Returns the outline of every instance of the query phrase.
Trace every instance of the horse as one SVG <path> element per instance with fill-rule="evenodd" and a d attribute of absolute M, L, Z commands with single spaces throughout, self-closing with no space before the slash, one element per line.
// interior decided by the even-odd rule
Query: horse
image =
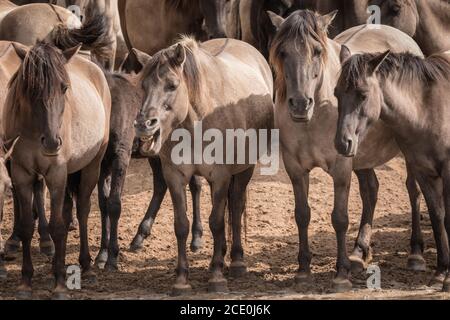
<path fill-rule="evenodd" d="M 92 14 L 85 22 L 81 28 L 77 29 L 70 29 L 61 24 L 56 25 L 54 29 L 47 35 L 46 40 L 61 49 L 69 49 L 82 43 L 82 49 L 89 51 L 94 52 L 98 55 L 104 55 L 104 48 L 108 42 L 106 35 L 106 26 L 105 17 L 99 14 Z M 53 256 L 54 252 L 54 245 L 48 232 L 48 223 L 45 214 L 44 185 L 42 178 L 37 180 L 34 189 L 34 203 L 33 207 L 36 219 L 39 223 L 38 228 L 40 236 L 40 250 L 42 254 L 49 256 Z M 5 247 L 5 255 L 7 259 L 14 259 L 20 247 L 20 239 L 18 233 L 18 213 L 15 205 L 14 214 L 14 228 L 12 234 L 6 242 Z M 6 56 L 9 60 L 16 62 L 15 68 L 19 67 L 19 62 L 14 58 L 15 52 Z M 9 80 L 16 70 L 8 72 L 4 77 Z M 3 97 L 6 97 L 7 80 L 4 80 L 4 88 L 5 92 Z M 76 220 L 74 220 L 70 227 L 73 231 L 76 227 Z M 0 101 L 2 108 L 4 102 Z"/>
<path fill-rule="evenodd" d="M 125 58 L 128 52 L 128 50 L 122 33 L 118 8 L 118 4 L 117 0 L 102 0 L 98 1 L 86 0 L 65 0 L 64 6 L 70 9 L 76 6 L 80 9 L 78 13 L 75 9 L 71 9 L 74 14 L 79 14 L 82 22 L 94 12 L 98 12 L 106 16 L 107 22 L 109 43 L 107 48 L 108 52 L 107 57 L 96 57 L 99 62 L 103 65 L 103 67 L 110 71 L 114 70 Z"/>
<path fill-rule="evenodd" d="M 30 299 L 32 295 L 31 281 L 33 274 L 31 247 L 34 225 L 31 213 L 32 209 L 33 185 L 39 177 L 43 177 L 49 191 L 51 212 L 49 230 L 55 245 L 55 253 L 53 261 L 53 270 L 56 285 L 52 295 L 54 299 L 68 299 L 65 277 L 65 265 L 66 243 L 73 205 L 73 197 L 76 198 L 77 217 L 80 229 L 80 263 L 85 277 L 92 279 L 96 277 L 91 268 L 91 258 L 89 252 L 87 225 L 91 202 L 90 197 L 98 181 L 101 163 L 108 144 L 111 97 L 106 80 L 101 69 L 84 57 L 76 56 L 81 46 L 62 51 L 47 42 L 39 42 L 29 50 L 14 45 L 16 53 L 22 61 L 17 72 L 10 81 L 10 88 L 3 112 L 3 124 L 4 136 L 8 139 L 19 137 L 11 161 L 11 176 L 19 208 L 19 234 L 23 249 L 22 280 L 16 294 L 19 299 Z"/>
<path fill-rule="evenodd" d="M 226 20 L 224 7 L 226 1 L 222 0 L 137 0 L 130 1 L 123 0 L 119 0 L 118 4 L 121 21 L 122 30 L 129 50 L 135 48 L 151 55 L 173 44 L 173 41 L 181 34 L 192 34 L 199 40 L 206 40 L 209 38 L 226 38 L 225 25 Z M 206 25 L 206 33 L 203 29 L 204 20 Z"/>
<path fill-rule="evenodd" d="M 108 147 L 102 162 L 100 177 L 98 185 L 98 197 L 102 220 L 102 234 L 100 250 L 94 263 L 101 269 L 112 270 L 118 270 L 117 261 L 119 253 L 118 236 L 118 223 L 121 213 L 121 199 L 127 171 L 132 154 L 136 155 L 136 151 L 134 123 L 142 104 L 143 91 L 138 84 L 139 74 L 143 67 L 151 57 L 134 49 L 127 58 L 126 64 L 128 68 L 126 72 L 111 72 L 104 70 L 105 74 L 112 96 L 112 108 L 110 126 L 110 137 Z M 142 243 L 151 233 L 152 226 L 167 191 L 166 183 L 162 174 L 161 162 L 159 158 L 152 157 L 147 159 L 154 173 L 153 182 L 154 193 L 145 217 L 141 223 L 130 247 L 132 251 L 137 251 L 143 247 Z M 190 184 L 190 189 L 192 194 L 194 211 L 193 236 L 191 248 L 194 252 L 202 247 L 201 239 L 203 232 L 200 217 L 200 202 L 201 182 L 198 177 L 193 177 Z"/>
<path fill-rule="evenodd" d="M 224 261 L 227 246 L 226 241 L 224 212 L 227 201 L 230 211 L 233 239 L 230 270 L 231 274 L 240 275 L 246 271 L 241 240 L 241 221 L 245 208 L 247 187 L 253 174 L 255 164 L 245 161 L 241 164 L 225 164 L 223 154 L 233 163 L 238 163 L 231 152 L 226 154 L 222 144 L 215 149 L 216 161 L 193 161 L 192 156 L 196 152 L 191 144 L 172 158 L 172 153 L 178 146 L 174 135 L 186 135 L 196 140 L 195 133 L 204 133 L 211 128 L 216 134 L 209 139 L 219 139 L 219 134 L 224 138 L 226 129 L 273 129 L 273 82 L 270 68 L 262 55 L 254 48 L 248 44 L 238 40 L 228 39 L 214 39 L 201 44 L 188 37 L 170 47 L 154 55 L 144 68 L 141 82 L 145 91 L 144 103 L 137 119 L 136 128 L 137 135 L 143 143 L 140 149 L 142 153 L 150 156 L 159 155 L 163 166 L 163 174 L 172 198 L 175 217 L 175 230 L 178 246 L 177 278 L 172 291 L 173 295 L 188 294 L 192 289 L 188 279 L 189 268 L 186 252 L 186 243 L 189 231 L 189 222 L 186 215 L 186 186 L 193 175 L 203 176 L 211 186 L 213 207 L 209 221 L 214 240 L 214 251 L 210 269 L 212 273 L 208 286 L 210 292 L 227 292 L 227 281 L 223 275 Z M 234 138 L 227 142 L 231 150 L 235 150 Z M 248 151 L 250 142 L 244 144 L 244 151 Z M 183 156 L 183 161 L 173 160 Z"/>
<path fill-rule="evenodd" d="M 350 49 L 343 48 L 342 58 L 344 62 L 336 90 L 339 103 L 339 123 L 336 135 L 336 147 L 343 156 L 354 157 L 359 153 L 359 146 L 365 143 L 367 134 L 373 125 L 381 119 L 393 133 L 397 142 L 405 157 L 406 161 L 417 179 L 428 206 L 439 256 L 438 271 L 443 281 L 443 292 L 450 292 L 449 257 L 448 253 L 450 229 L 450 161 L 449 156 L 450 146 L 449 142 L 450 132 L 447 125 L 449 110 L 450 74 L 450 51 L 433 55 L 425 59 L 409 53 L 392 53 L 388 51 L 380 53 L 351 55 Z"/>
<path fill-rule="evenodd" d="M 431 0 L 427 1 L 415 0 L 384 0 L 384 5 L 382 8 L 382 23 L 396 27 L 413 37 L 427 56 L 435 53 L 439 53 L 450 49 L 450 2 L 447 0 Z"/>
<path fill-rule="evenodd" d="M 350 279 L 350 269 L 357 271 L 364 269 L 371 258 L 370 241 L 373 217 L 378 191 L 378 182 L 373 169 L 385 163 L 398 155 L 399 151 L 392 134 L 380 121 L 368 135 L 360 156 L 353 160 L 339 156 L 334 147 L 335 130 L 338 116 L 336 99 L 333 94 L 340 67 L 339 55 L 341 45 L 345 43 L 355 51 L 372 52 L 387 48 L 397 51 L 408 51 L 421 55 L 420 49 L 411 38 L 399 30 L 386 26 L 375 28 L 360 26 L 349 29 L 333 40 L 327 38 L 327 29 L 331 24 L 337 12 L 322 16 L 308 10 L 295 11 L 286 19 L 271 13 L 272 21 L 277 30 L 270 51 L 270 60 L 276 76 L 275 85 L 276 92 L 275 115 L 276 126 L 280 131 L 283 159 L 294 189 L 296 222 L 299 230 L 299 270 L 295 280 L 299 291 L 303 290 L 311 280 L 311 256 L 308 240 L 308 228 L 311 214 L 308 200 L 310 171 L 320 167 L 334 179 L 334 209 L 332 215 L 332 223 L 336 232 L 338 245 L 337 274 L 333 282 L 333 289 L 338 292 L 350 290 L 352 286 Z M 346 234 L 348 227 L 348 200 L 352 171 L 356 173 L 359 179 L 363 210 L 360 229 L 354 250 L 349 260 L 346 248 Z M 425 262 L 422 256 L 422 239 L 419 226 L 415 226 L 412 241 L 412 254 L 409 260 L 412 268 L 423 269 Z M 414 179 L 410 176 L 407 184 L 413 206 L 413 222 L 420 220 L 420 212 L 417 206 L 419 194 Z"/>
<path fill-rule="evenodd" d="M 81 22 L 74 14 L 62 7 L 40 3 L 35 3 L 13 8 L 12 10 L 8 9 L 0 20 L 0 40 L 19 42 L 29 46 L 34 45 L 36 41 L 45 39 L 57 25 L 62 25 L 69 29 L 77 29 L 81 27 Z M 1 5 L 10 5 L 9 1 L 2 1 Z"/>

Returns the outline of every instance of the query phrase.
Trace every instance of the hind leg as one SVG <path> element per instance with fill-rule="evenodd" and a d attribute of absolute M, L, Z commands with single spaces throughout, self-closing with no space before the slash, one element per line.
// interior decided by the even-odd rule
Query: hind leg
<path fill-rule="evenodd" d="M 423 257 L 424 247 L 424 242 L 421 227 L 420 199 L 421 193 L 413 173 L 408 164 L 407 165 L 407 172 L 408 172 L 406 184 L 410 200 L 411 206 L 412 221 L 411 246 L 411 252 L 408 261 L 407 265 L 410 270 L 417 271 L 426 271 L 426 263 Z"/>
<path fill-rule="evenodd" d="M 110 195 L 111 183 L 111 178 L 110 171 L 107 164 L 103 163 L 101 172 L 98 184 L 98 198 L 101 215 L 102 234 L 101 235 L 101 245 L 100 250 L 95 260 L 96 266 L 103 270 L 108 259 L 108 250 L 110 238 L 110 222 L 108 214 L 107 206 L 107 202 Z"/>
<path fill-rule="evenodd" d="M 144 218 L 139 227 L 136 235 L 131 243 L 130 248 L 133 252 L 142 249 L 144 240 L 151 234 L 151 230 L 164 198 L 167 191 L 167 185 L 163 175 L 161 161 L 159 158 L 149 158 L 148 160 L 153 172 L 153 195 L 149 206 Z"/>
<path fill-rule="evenodd" d="M 231 254 L 230 277 L 237 278 L 242 276 L 246 273 L 247 269 L 244 259 L 244 253 L 241 236 L 242 234 L 242 217 L 245 211 L 247 199 L 247 187 L 253 175 L 255 167 L 252 167 L 244 172 L 234 176 L 231 181 L 228 198 L 229 196 L 228 204 L 230 212 L 231 221 L 229 222 L 232 227 L 232 236 L 233 240 L 232 245 Z"/>
<path fill-rule="evenodd" d="M 193 213 L 192 234 L 191 251 L 196 252 L 200 250 L 203 246 L 202 238 L 203 236 L 203 229 L 201 220 L 200 203 L 202 184 L 201 177 L 193 176 L 190 182 L 190 190 L 192 195 L 193 203 Z"/>
<path fill-rule="evenodd" d="M 349 258 L 352 265 L 352 272 L 358 273 L 363 271 L 372 258 L 371 251 L 371 240 L 373 220 L 376 205 L 378 197 L 379 183 L 374 170 L 372 169 L 368 169 L 366 170 L 361 170 L 355 171 L 359 181 L 360 194 L 363 205 L 363 209 L 359 231 L 353 252 Z"/>

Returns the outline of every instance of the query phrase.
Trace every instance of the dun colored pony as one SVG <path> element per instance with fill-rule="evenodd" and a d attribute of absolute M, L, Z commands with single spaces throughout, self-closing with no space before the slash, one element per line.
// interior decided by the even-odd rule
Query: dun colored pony
<path fill-rule="evenodd" d="M 296 220 L 299 231 L 299 271 L 296 277 L 296 281 L 300 290 L 311 280 L 310 262 L 312 257 L 309 249 L 308 228 L 311 214 L 308 200 L 310 171 L 320 167 L 334 179 L 334 209 L 332 215 L 332 221 L 337 237 L 338 250 L 337 267 L 337 276 L 332 283 L 335 291 L 346 291 L 352 287 L 350 280 L 350 267 L 360 271 L 371 258 L 370 241 L 373 216 L 377 199 L 378 182 L 373 168 L 383 164 L 395 157 L 400 152 L 392 134 L 380 121 L 374 126 L 362 147 L 364 151 L 354 160 L 339 156 L 334 147 L 335 130 L 338 116 L 336 99 L 333 94 L 340 67 L 339 55 L 341 44 L 345 43 L 355 51 L 372 52 L 387 48 L 397 51 L 410 51 L 420 55 L 421 51 L 412 39 L 397 29 L 385 26 L 375 29 L 364 26 L 352 28 L 338 36 L 335 41 L 327 38 L 327 29 L 332 22 L 336 12 L 321 17 L 310 10 L 293 12 L 286 20 L 272 13 L 272 20 L 277 29 L 271 49 L 270 59 L 276 74 L 276 98 L 275 119 L 276 127 L 280 129 L 280 135 L 284 162 L 294 188 Z M 348 201 L 352 170 L 356 173 L 359 179 L 363 210 L 359 235 L 351 259 L 347 256 L 346 235 L 348 227 Z M 421 234 L 413 234 L 412 257 L 419 257 L 412 262 L 412 267 L 423 269 L 425 263 L 422 257 Z M 415 205 L 419 193 L 413 179 L 408 179 L 408 185 L 412 201 Z M 418 220 L 420 213 L 416 207 L 413 211 L 414 221 Z"/>
<path fill-rule="evenodd" d="M 356 156 L 359 152 L 359 145 L 364 146 L 368 137 L 368 131 L 381 119 L 393 133 L 405 157 L 409 167 L 415 175 L 426 200 L 433 228 L 438 254 L 438 268 L 435 277 L 444 282 L 443 290 L 450 293 L 450 287 L 448 241 L 450 233 L 450 132 L 448 124 L 450 112 L 450 52 L 434 55 L 426 59 L 406 53 L 397 54 L 388 52 L 380 54 L 366 54 L 351 56 L 350 51 L 344 48 L 342 56 L 345 61 L 336 91 L 339 102 L 339 123 L 336 138 L 336 146 L 340 153 L 348 157 Z"/>
<path fill-rule="evenodd" d="M 264 58 L 258 51 L 246 43 L 235 40 L 211 40 L 200 45 L 192 39 L 186 38 L 177 44 L 156 54 L 143 69 L 142 82 L 145 92 L 145 100 L 137 121 L 136 130 L 143 143 L 140 151 L 149 155 L 160 155 L 162 163 L 164 177 L 172 198 L 175 217 L 175 229 L 178 245 L 177 279 L 172 291 L 176 295 L 188 293 L 191 289 L 188 279 L 189 268 L 186 252 L 186 243 L 189 232 L 189 222 L 186 215 L 186 186 L 194 174 L 202 176 L 210 183 L 213 205 L 209 223 L 214 239 L 214 250 L 211 266 L 212 275 L 209 284 L 209 291 L 214 292 L 222 292 L 227 290 L 227 282 L 223 274 L 226 246 L 225 222 L 224 213 L 227 200 L 232 218 L 233 238 L 230 272 L 237 275 L 246 271 L 241 240 L 241 220 L 245 207 L 247 186 L 253 174 L 254 164 L 231 165 L 211 164 L 195 164 L 191 157 L 178 166 L 172 160 L 171 153 L 176 144 L 171 138 L 172 132 L 178 128 L 195 139 L 194 124 L 201 121 L 203 130 L 214 129 L 224 137 L 226 129 L 269 129 L 273 127 L 273 109 L 272 96 L 273 88 L 271 71 Z M 195 153 L 192 144 L 189 148 L 191 155 Z"/>
<path fill-rule="evenodd" d="M 53 261 L 53 269 L 56 285 L 53 298 L 58 299 L 67 299 L 65 272 L 66 243 L 73 203 L 72 197 L 76 197 L 76 207 L 80 230 L 80 264 L 86 277 L 93 277 L 89 250 L 87 226 L 91 202 L 90 197 L 98 181 L 101 161 L 108 145 L 111 98 L 108 86 L 102 71 L 94 64 L 83 58 L 76 56 L 80 46 L 63 51 L 45 42 L 40 42 L 28 51 L 21 47 L 15 46 L 16 52 L 22 61 L 18 71 L 11 80 L 9 92 L 3 114 L 3 124 L 4 134 L 7 139 L 19 138 L 11 160 L 11 168 L 12 180 L 19 210 L 19 235 L 23 248 L 22 282 L 17 291 L 17 298 L 31 299 L 33 268 L 31 253 L 31 241 L 34 230 L 32 211 L 33 185 L 41 176 L 45 181 L 50 194 L 50 217 L 49 230 L 55 245 L 55 253 Z"/>

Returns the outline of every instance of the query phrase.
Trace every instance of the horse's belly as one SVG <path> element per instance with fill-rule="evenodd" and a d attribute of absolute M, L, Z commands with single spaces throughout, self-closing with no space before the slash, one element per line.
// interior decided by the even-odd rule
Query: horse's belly
<path fill-rule="evenodd" d="M 91 97 L 91 103 L 78 108 L 77 109 L 72 119 L 71 134 L 71 148 L 70 159 L 68 162 L 68 168 L 70 174 L 81 170 L 91 163 L 98 155 L 105 141 L 106 127 L 107 123 L 106 118 L 106 113 L 101 100 L 99 97 Z"/>

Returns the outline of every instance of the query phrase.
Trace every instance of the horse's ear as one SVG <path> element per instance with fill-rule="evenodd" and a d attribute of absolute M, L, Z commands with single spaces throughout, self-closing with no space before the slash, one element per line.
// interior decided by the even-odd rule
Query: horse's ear
<path fill-rule="evenodd" d="M 177 44 L 174 51 L 174 55 L 175 61 L 178 66 L 183 66 L 185 62 L 187 57 L 186 52 L 186 50 L 184 46 L 180 44 Z"/>
<path fill-rule="evenodd" d="M 318 17 L 318 22 L 320 27 L 325 30 L 328 30 L 329 27 L 337 16 L 338 10 L 335 10 L 325 15 L 321 16 Z"/>
<path fill-rule="evenodd" d="M 9 160 L 11 157 L 14 151 L 14 149 L 16 145 L 20 138 L 20 136 L 15 139 L 10 147 L 6 146 L 7 150 L 8 150 L 6 154 L 3 158 L 5 162 Z"/>
<path fill-rule="evenodd" d="M 12 43 L 12 45 L 16 53 L 21 60 L 24 60 L 28 52 L 27 48 L 24 46 L 16 43 Z"/>
<path fill-rule="evenodd" d="M 388 50 L 387 51 L 383 53 L 378 55 L 371 60 L 370 59 L 369 66 L 369 70 L 368 70 L 370 74 L 371 75 L 378 71 L 378 70 L 381 65 L 389 55 L 391 52 L 392 51 Z"/>
<path fill-rule="evenodd" d="M 68 49 L 63 51 L 63 54 L 67 62 L 68 63 L 80 50 L 82 46 L 82 44 L 80 44 L 75 47 L 71 48 Z"/>
<path fill-rule="evenodd" d="M 270 19 L 274 27 L 278 30 L 284 22 L 285 20 L 284 18 L 271 11 L 267 11 L 268 16 Z"/>
<path fill-rule="evenodd" d="M 120 70 L 125 73 L 130 74 L 132 73 L 139 74 L 151 58 L 151 56 L 137 49 L 133 48 L 132 48 L 128 55 L 120 67 Z"/>
<path fill-rule="evenodd" d="M 342 45 L 340 53 L 340 61 L 342 65 L 346 61 L 351 58 L 352 54 L 350 50 L 346 45 Z"/>

